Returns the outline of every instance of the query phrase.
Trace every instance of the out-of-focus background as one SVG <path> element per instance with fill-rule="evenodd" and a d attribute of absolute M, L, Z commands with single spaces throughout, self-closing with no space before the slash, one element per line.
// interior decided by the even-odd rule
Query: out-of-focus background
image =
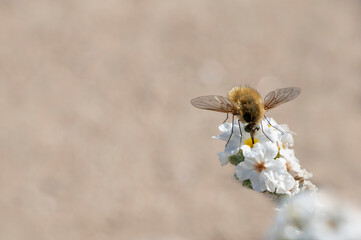
<path fill-rule="evenodd" d="M 230 166 L 221 167 L 216 154 L 223 149 L 224 143 L 210 137 L 219 133 L 217 127 L 225 118 L 224 114 L 196 109 L 188 103 L 192 97 L 213 94 L 226 95 L 228 90 L 238 84 L 248 84 L 258 89 L 263 96 L 269 91 L 282 87 L 297 86 L 302 88 L 302 94 L 295 100 L 271 111 L 269 115 L 281 123 L 287 123 L 295 133 L 295 152 L 304 168 L 314 173 L 313 182 L 320 187 L 330 189 L 356 203 L 361 202 L 361 159 L 360 155 L 361 119 L 361 1 L 291 1 L 205 0 L 151 1 L 77 0 L 49 1 L 2 0 L 0 4 L 0 169 L 0 239 L 46 240 L 51 239 L 145 239 L 176 240 L 263 239 L 275 215 L 274 204 L 262 195 L 246 190 L 232 178 L 234 168 Z"/>

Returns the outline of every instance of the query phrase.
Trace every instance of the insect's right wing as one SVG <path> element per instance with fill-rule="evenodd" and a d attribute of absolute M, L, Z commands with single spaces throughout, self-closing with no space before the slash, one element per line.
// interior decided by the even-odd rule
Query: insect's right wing
<path fill-rule="evenodd" d="M 203 96 L 197 97 L 191 100 L 191 104 L 196 107 L 202 109 L 220 112 L 228 113 L 232 113 L 234 112 L 234 108 L 232 104 L 228 98 L 221 96 L 211 95 L 207 95 L 209 96 Z"/>
<path fill-rule="evenodd" d="M 266 111 L 275 107 L 279 105 L 287 102 L 292 100 L 298 96 L 300 94 L 301 90 L 300 88 L 294 87 L 288 87 L 290 88 L 286 88 L 278 89 L 267 94 L 264 99 L 264 108 Z"/>

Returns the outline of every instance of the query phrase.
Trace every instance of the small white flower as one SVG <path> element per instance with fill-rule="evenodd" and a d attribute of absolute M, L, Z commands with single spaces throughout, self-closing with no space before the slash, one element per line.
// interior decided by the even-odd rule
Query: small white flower
<path fill-rule="evenodd" d="M 279 142 L 281 141 L 281 137 L 284 133 L 285 132 L 281 125 L 277 124 L 277 122 L 272 118 L 268 118 L 267 117 L 268 121 L 264 118 L 261 122 L 260 130 L 259 130 L 260 132 L 265 134 L 274 142 Z"/>
<path fill-rule="evenodd" d="M 222 166 L 226 165 L 229 161 L 229 157 L 234 155 L 238 153 L 239 149 L 238 151 L 239 148 L 236 148 L 232 150 L 225 150 L 224 152 L 220 152 L 217 154 L 219 158 L 219 160 Z"/>
<path fill-rule="evenodd" d="M 293 149 L 290 149 L 294 143 L 292 134 L 286 124 L 279 125 L 273 118 L 264 119 L 260 122 L 260 129 L 255 134 L 253 143 L 249 133 L 245 132 L 245 124 L 239 123 L 236 119 L 233 124 L 233 134 L 232 131 L 232 123 L 224 123 L 219 126 L 220 134 L 214 137 L 225 142 L 229 141 L 223 152 L 218 153 L 219 160 L 222 166 L 227 164 L 231 158 L 232 164 L 236 164 L 241 161 L 236 167 L 236 176 L 242 181 L 249 179 L 253 189 L 260 192 L 267 191 L 271 193 L 293 195 L 301 191 L 308 189 L 317 189 L 311 182 L 304 182 L 310 177 L 305 170 L 301 169 L 299 161 L 295 156 Z M 244 159 L 237 153 L 242 152 Z"/>
<path fill-rule="evenodd" d="M 285 164 L 279 161 L 274 160 L 278 152 L 278 148 L 276 144 L 269 142 L 264 144 L 256 143 L 252 148 L 247 145 L 241 147 L 243 154 L 245 158 L 243 162 L 242 162 L 236 166 L 236 175 L 239 180 L 243 181 L 247 179 L 251 180 L 252 187 L 255 191 L 262 192 L 266 190 L 270 192 L 283 193 L 287 193 L 295 186 L 295 181 L 291 175 L 286 171 Z"/>
<path fill-rule="evenodd" d="M 218 128 L 220 132 L 221 130 L 221 134 L 218 135 L 213 137 L 219 139 L 223 141 L 227 141 L 231 133 L 232 129 L 232 125 L 233 124 L 225 122 L 227 123 L 222 123 Z M 236 135 L 239 130 L 237 128 L 239 127 L 236 125 L 234 127 L 234 135 Z M 236 123 L 236 121 L 234 122 Z"/>
<path fill-rule="evenodd" d="M 272 118 L 268 118 L 268 122 L 265 118 L 260 122 L 260 130 L 256 132 L 254 139 L 254 143 L 276 142 L 284 148 L 289 148 L 287 147 L 293 146 L 293 139 L 292 134 L 289 130 L 287 124 L 280 125 Z M 237 139 L 238 141 L 238 146 L 241 145 L 248 145 L 252 148 L 253 146 L 251 138 L 249 133 L 245 132 L 244 128 L 245 126 L 241 121 L 238 125 L 238 120 L 235 120 L 233 124 L 233 132 L 232 137 L 229 142 L 227 146 L 232 144 L 234 142 L 233 146 L 237 146 Z M 219 126 L 220 134 L 213 137 L 221 140 L 227 142 L 232 131 L 232 123 L 224 123 Z M 239 143 L 241 138 L 242 136 L 242 141 L 240 145 Z M 241 127 L 241 132 L 239 131 Z"/>
<path fill-rule="evenodd" d="M 290 199 L 286 199 L 288 202 L 281 203 L 283 207 L 279 211 L 276 217 L 276 222 L 268 235 L 268 240 L 274 240 L 293 239 L 291 240 L 303 239 L 299 237 L 303 234 L 302 230 L 308 223 L 314 212 L 315 206 L 314 201 L 311 201 L 309 197 L 304 194 L 299 194 L 294 197 Z"/>
<path fill-rule="evenodd" d="M 361 216 L 359 212 L 352 209 L 344 204 L 338 203 L 318 194 L 313 194 L 309 192 L 305 192 L 295 196 L 289 200 L 288 204 L 285 204 L 276 217 L 276 223 L 269 235 L 268 239 L 271 240 L 290 239 L 297 240 L 311 239 L 318 240 L 352 240 L 361 239 Z"/>
<path fill-rule="evenodd" d="M 278 143 L 280 147 L 286 148 L 293 147 L 294 143 L 293 135 L 294 133 L 290 131 L 288 125 L 284 124 L 280 124 L 280 125 L 272 118 L 268 118 L 267 117 L 268 121 L 265 119 L 262 120 L 262 125 L 264 130 L 266 134 L 272 136 L 273 140 L 278 142 L 276 143 Z"/>
<path fill-rule="evenodd" d="M 225 147 L 224 151 L 217 154 L 222 166 L 227 164 L 229 161 L 229 157 L 238 153 L 242 145 L 248 145 L 251 149 L 255 143 L 261 143 L 263 144 L 269 141 L 265 135 L 259 131 L 255 134 L 254 140 L 253 144 L 251 139 L 250 134 L 244 131 L 244 124 L 240 123 L 242 134 L 242 143 L 241 140 L 241 134 L 239 126 L 237 120 L 235 120 L 233 128 L 233 133 L 228 143 Z M 232 130 L 232 123 L 224 123 L 219 126 L 220 134 L 213 137 L 221 140 L 227 142 L 231 134 Z"/>
<path fill-rule="evenodd" d="M 275 143 L 278 139 L 278 135 L 273 132 L 268 133 L 267 136 L 260 130 L 255 134 L 254 139 L 254 143 L 252 143 L 252 141 L 251 137 L 249 133 L 245 132 L 244 128 L 245 126 L 244 124 L 240 122 L 238 126 L 238 120 L 235 120 L 234 123 L 232 136 L 227 145 L 225 149 L 227 152 L 235 150 L 236 148 L 240 148 L 243 145 L 247 145 L 251 147 L 252 148 L 253 147 L 255 143 L 262 143 L 270 142 L 269 138 L 268 137 L 272 139 Z M 221 140 L 227 142 L 232 132 L 232 124 L 230 123 L 224 123 L 219 126 L 219 130 L 222 132 L 218 135 L 213 137 Z M 239 126 L 241 127 L 241 132 L 240 130 Z M 266 121 L 265 119 L 261 122 Z M 242 142 L 241 140 L 242 137 Z"/>
<path fill-rule="evenodd" d="M 281 134 L 279 142 L 282 147 L 286 149 L 287 148 L 292 147 L 294 146 L 294 142 L 293 135 L 294 133 L 290 131 L 288 125 L 284 124 L 280 124 L 282 125 L 279 125 L 281 130 L 283 131 L 283 134 Z"/>
<path fill-rule="evenodd" d="M 234 125 L 233 134 L 229 142 L 225 148 L 223 152 L 220 152 L 217 154 L 221 163 L 222 166 L 226 165 L 229 161 L 229 157 L 233 155 L 237 154 L 240 148 L 240 142 L 239 127 Z M 231 131 L 232 127 L 230 123 L 224 123 L 219 126 L 219 129 L 222 133 L 218 135 L 213 137 L 224 141 L 227 142 L 231 133 Z"/>
<path fill-rule="evenodd" d="M 281 156 L 282 157 L 277 160 L 284 162 L 286 165 L 287 170 L 288 172 L 297 173 L 301 171 L 301 166 L 300 168 L 299 160 L 295 157 L 293 149 L 285 149 L 281 147 L 279 151 L 279 152 Z"/>
<path fill-rule="evenodd" d="M 296 182 L 292 175 L 286 171 L 281 174 L 278 175 L 278 179 L 276 191 L 275 192 L 279 194 L 286 194 L 290 195 L 294 188 L 295 188 Z"/>

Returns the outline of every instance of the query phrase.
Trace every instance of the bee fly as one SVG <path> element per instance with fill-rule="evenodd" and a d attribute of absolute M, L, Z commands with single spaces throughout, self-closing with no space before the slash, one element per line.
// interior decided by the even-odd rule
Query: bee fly
<path fill-rule="evenodd" d="M 300 94 L 301 90 L 300 88 L 294 87 L 283 88 L 272 91 L 265 96 L 264 101 L 262 101 L 259 93 L 253 88 L 246 86 L 236 86 L 230 90 L 227 97 L 212 95 L 197 97 L 191 100 L 191 104 L 196 107 L 202 109 L 220 112 L 227 113 L 227 117 L 224 123 L 228 118 L 228 113 L 232 114 L 232 128 L 230 136 L 226 144 L 226 147 L 233 133 L 234 116 L 238 117 L 238 123 L 241 135 L 241 142 L 242 140 L 242 133 L 240 125 L 240 121 L 245 124 L 244 130 L 251 135 L 252 143 L 254 145 L 254 137 L 256 133 L 260 128 L 260 123 L 263 117 L 269 122 L 264 113 L 271 109 L 276 107 L 281 104 L 285 103 L 294 99 Z M 264 134 L 263 127 L 262 129 Z"/>

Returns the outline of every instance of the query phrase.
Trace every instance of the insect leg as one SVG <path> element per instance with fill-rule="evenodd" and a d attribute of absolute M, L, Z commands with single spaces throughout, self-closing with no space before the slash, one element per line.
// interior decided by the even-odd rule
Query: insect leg
<path fill-rule="evenodd" d="M 232 115 L 232 126 L 231 133 L 227 142 L 225 146 L 225 148 L 228 144 L 233 134 L 234 120 L 234 115 Z"/>
<path fill-rule="evenodd" d="M 223 122 L 224 123 L 228 120 L 229 116 L 229 113 L 227 113 L 227 117 L 226 118 Z"/>
<path fill-rule="evenodd" d="M 269 138 L 268 136 L 264 131 L 262 121 L 261 124 L 260 123 L 262 131 L 265 136 L 272 142 L 274 142 L 271 138 L 270 140 L 270 136 Z M 271 124 L 271 126 L 272 126 L 272 125 Z"/>
<path fill-rule="evenodd" d="M 265 115 L 264 116 L 264 117 L 268 123 L 268 124 L 282 133 L 283 136 L 284 134 L 284 132 L 276 127 L 272 125 Z M 262 124 L 261 123 L 261 125 L 262 125 Z"/>
<path fill-rule="evenodd" d="M 242 130 L 240 124 L 240 120 L 238 120 L 238 122 L 240 133 L 240 147 L 242 144 L 242 139 L 243 135 L 242 134 Z"/>

